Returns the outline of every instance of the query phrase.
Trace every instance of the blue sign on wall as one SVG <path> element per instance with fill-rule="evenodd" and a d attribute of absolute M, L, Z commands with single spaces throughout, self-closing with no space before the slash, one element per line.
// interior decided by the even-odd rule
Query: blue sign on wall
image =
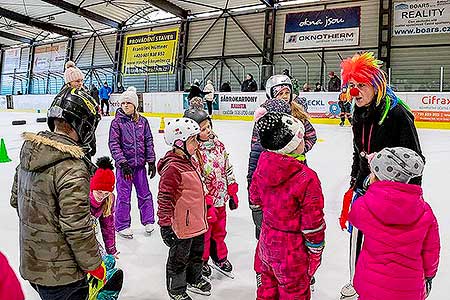
<path fill-rule="evenodd" d="M 344 46 L 352 46 L 359 45 L 359 37 L 361 18 L 361 10 L 359 6 L 353 7 L 306 12 L 287 14 L 285 26 L 284 49 L 294 49 L 315 48 Z"/>

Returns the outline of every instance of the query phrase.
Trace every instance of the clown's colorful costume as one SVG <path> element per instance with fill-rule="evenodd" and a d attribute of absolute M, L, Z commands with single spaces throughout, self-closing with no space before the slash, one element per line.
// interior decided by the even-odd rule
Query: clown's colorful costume
<path fill-rule="evenodd" d="M 355 105 L 353 116 L 353 161 L 351 173 L 351 186 L 349 192 L 354 191 L 353 201 L 364 193 L 364 181 L 371 172 L 365 155 L 382 150 L 386 147 L 403 147 L 411 149 L 418 153 L 423 158 L 417 133 L 414 123 L 414 116 L 407 105 L 395 95 L 391 88 L 387 86 L 385 73 L 381 69 L 382 62 L 376 59 L 371 51 L 360 54 L 356 54 L 351 58 L 345 59 L 341 64 L 343 85 L 349 86 L 351 97 L 356 97 L 361 94 L 358 88 L 353 86 L 352 82 L 368 84 L 374 88 L 375 94 L 374 98 L 367 106 L 359 107 Z M 342 299 L 351 299 L 355 294 L 352 283 L 356 263 L 361 247 L 363 239 L 363 234 L 353 227 L 350 242 L 350 283 L 342 288 Z M 352 197 L 346 197 L 341 216 L 341 226 L 345 227 L 346 218 Z M 414 184 L 421 184 L 421 176 L 410 180 Z"/>

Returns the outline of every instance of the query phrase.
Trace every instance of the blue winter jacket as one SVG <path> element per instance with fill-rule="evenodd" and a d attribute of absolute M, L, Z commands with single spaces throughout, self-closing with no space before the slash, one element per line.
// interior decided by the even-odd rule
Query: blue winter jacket
<path fill-rule="evenodd" d="M 100 99 L 109 100 L 110 96 L 110 95 L 112 92 L 112 91 L 111 87 L 107 86 L 109 87 L 102 86 L 100 90 L 99 91 L 99 95 Z"/>

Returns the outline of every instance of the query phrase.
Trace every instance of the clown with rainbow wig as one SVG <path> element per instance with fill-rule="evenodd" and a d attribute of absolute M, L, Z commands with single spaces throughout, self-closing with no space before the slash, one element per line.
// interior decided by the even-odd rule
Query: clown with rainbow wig
<path fill-rule="evenodd" d="M 353 123 L 353 163 L 351 169 L 350 189 L 345 193 L 340 220 L 341 229 L 347 229 L 350 233 L 350 281 L 341 289 L 341 299 L 357 299 L 358 295 L 353 286 L 353 277 L 356 264 L 363 240 L 363 234 L 346 221 L 351 204 L 366 191 L 370 171 L 367 156 L 386 147 L 404 147 L 413 150 L 423 157 L 416 128 L 414 122 L 414 116 L 407 105 L 395 95 L 391 88 L 387 85 L 386 74 L 381 68 L 383 62 L 375 58 L 374 53 L 370 52 L 361 52 L 341 62 L 341 76 L 343 85 L 348 87 L 347 91 L 354 102 Z M 410 183 L 420 185 L 422 178 L 417 176 Z"/>

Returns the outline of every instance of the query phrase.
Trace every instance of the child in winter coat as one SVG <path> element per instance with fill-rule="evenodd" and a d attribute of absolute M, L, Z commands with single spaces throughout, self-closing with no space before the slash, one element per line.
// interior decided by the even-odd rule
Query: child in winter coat
<path fill-rule="evenodd" d="M 129 238 L 133 238 L 133 233 L 131 229 L 131 216 L 130 218 L 132 184 L 134 184 L 137 194 L 140 217 L 141 224 L 145 226 L 145 230 L 148 235 L 154 230 L 154 212 L 152 195 L 149 188 L 147 177 L 146 164 L 148 164 L 148 174 L 151 180 L 156 175 L 155 156 L 152 133 L 148 121 L 137 112 L 138 98 L 135 87 L 129 87 L 120 97 L 120 103 L 121 107 L 117 109 L 115 117 L 111 124 L 109 136 L 109 146 L 112 156 L 116 163 L 117 193 L 115 224 L 116 230 L 122 237 Z"/>
<path fill-rule="evenodd" d="M 199 126 L 192 119 L 180 118 L 168 122 L 164 132 L 165 142 L 173 148 L 158 162 L 158 171 L 160 175 L 158 198 L 158 223 L 161 227 L 161 235 L 164 242 L 170 249 L 166 266 L 166 276 L 167 288 L 170 299 L 183 300 L 192 300 L 186 292 L 187 289 L 195 293 L 206 295 L 210 295 L 211 284 L 202 277 L 202 258 L 204 247 L 204 233 L 208 230 L 204 189 L 198 166 L 192 158 L 198 146 L 197 136 L 200 132 Z"/>
<path fill-rule="evenodd" d="M 300 121 L 286 114 L 276 113 L 268 113 L 258 120 L 257 126 L 262 146 L 269 151 L 262 153 L 257 166 L 250 189 L 250 199 L 253 204 L 261 207 L 264 215 L 259 242 L 259 256 L 262 261 L 262 268 L 261 285 L 257 291 L 257 299 L 285 299 L 306 300 L 310 299 L 310 282 L 320 264 L 324 243 L 325 224 L 323 210 L 324 202 L 320 182 L 315 172 L 302 163 L 305 144 L 303 139 L 304 127 Z"/>
<path fill-rule="evenodd" d="M 113 171 L 113 167 L 110 158 L 106 157 L 102 157 L 97 160 L 97 169 L 91 179 L 90 184 L 90 208 L 91 214 L 94 219 L 95 225 L 99 221 L 100 226 L 105 247 L 104 249 L 106 254 L 117 255 L 118 253 L 116 249 L 114 219 L 114 206 L 115 198 L 113 193 L 115 182 L 115 177 Z"/>
<path fill-rule="evenodd" d="M 104 262 L 106 270 L 106 284 L 102 287 L 95 288 L 91 284 L 90 295 L 90 299 L 103 300 L 113 300 L 117 299 L 122 288 L 123 280 L 123 271 L 119 269 L 115 268 L 115 260 L 119 253 L 116 249 L 114 221 L 114 206 L 115 198 L 113 192 L 115 183 L 115 179 L 112 162 L 109 157 L 102 157 L 97 160 L 97 169 L 91 179 L 90 186 L 90 206 L 91 214 L 94 220 L 95 224 L 99 221 L 105 247 L 104 248 L 99 244 L 100 251 L 103 256 L 102 258 Z"/>
<path fill-rule="evenodd" d="M 315 129 L 309 121 L 309 117 L 301 105 L 293 98 L 292 89 L 292 85 L 291 81 L 288 76 L 284 75 L 275 75 L 268 79 L 266 86 L 266 92 L 270 99 L 275 99 L 282 100 L 286 101 L 289 105 L 291 109 L 291 113 L 294 117 L 302 122 L 305 128 L 305 134 L 304 138 L 305 144 L 305 153 L 311 150 L 315 144 L 317 140 Z"/>
<path fill-rule="evenodd" d="M 212 274 L 208 264 L 210 255 L 217 270 L 232 278 L 232 266 L 228 259 L 228 250 L 225 243 L 226 231 L 226 204 L 228 201 L 230 209 L 235 210 L 238 206 L 238 186 L 235 179 L 232 166 L 229 161 L 228 155 L 223 144 L 212 131 L 212 122 L 206 111 L 202 110 L 191 109 L 184 112 L 184 117 L 192 119 L 200 125 L 199 144 L 199 163 L 202 169 L 202 173 L 205 180 L 207 191 L 206 202 L 208 206 L 208 222 L 209 228 L 205 236 L 205 244 L 203 256 L 203 275 L 208 277 Z"/>
<path fill-rule="evenodd" d="M 422 188 L 418 185 L 408 184 L 411 178 L 421 176 L 424 166 L 424 161 L 415 151 L 400 147 L 394 148 L 385 148 L 379 152 L 369 155 L 369 161 L 371 173 L 369 179 L 370 184 L 366 193 L 353 203 L 349 216 L 349 222 L 364 233 L 364 241 L 357 263 L 353 283 L 360 300 L 373 300 L 377 299 L 390 300 L 424 300 L 430 292 L 432 279 L 436 275 L 439 261 L 440 243 L 437 221 L 429 204 L 424 201 Z"/>

